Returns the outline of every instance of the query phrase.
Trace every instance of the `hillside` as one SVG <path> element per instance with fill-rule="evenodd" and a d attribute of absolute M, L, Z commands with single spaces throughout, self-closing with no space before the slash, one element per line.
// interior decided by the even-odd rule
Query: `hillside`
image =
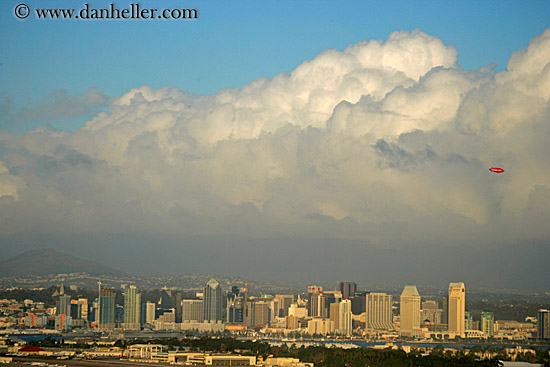
<path fill-rule="evenodd" d="M 10 259 L 0 262 L 0 277 L 5 277 L 35 275 L 63 274 L 83 272 L 91 274 L 121 274 L 121 272 L 95 262 L 78 258 L 71 255 L 50 249 L 39 249 L 25 252 Z"/>

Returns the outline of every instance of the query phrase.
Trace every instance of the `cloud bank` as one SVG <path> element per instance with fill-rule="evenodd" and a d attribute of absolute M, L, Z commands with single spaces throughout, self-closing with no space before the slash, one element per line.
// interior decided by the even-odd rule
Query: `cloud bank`
<path fill-rule="evenodd" d="M 209 256 L 198 268 L 208 272 L 228 261 L 242 267 L 263 261 L 263 268 L 287 266 L 291 275 L 316 266 L 295 261 L 292 254 L 312 254 L 317 264 L 345 268 L 351 264 L 358 267 L 387 251 L 397 254 L 460 252 L 482 247 L 484 256 L 498 258 L 515 246 L 539 246 L 548 257 L 550 241 L 550 62 L 550 29 L 532 40 L 527 48 L 513 53 L 505 71 L 496 73 L 489 67 L 468 71 L 457 66 L 457 49 L 419 30 L 394 32 L 385 41 L 371 40 L 349 46 L 343 51 L 329 49 L 285 74 L 256 80 L 242 88 L 224 89 L 213 95 L 198 96 L 170 87 L 155 89 L 143 85 L 111 100 L 93 88 L 75 102 L 61 91 L 52 105 L 40 109 L 50 117 L 78 115 L 88 108 L 109 103 L 108 111 L 99 113 L 75 133 L 42 128 L 16 135 L 0 131 L 0 233 L 7 253 L 17 253 L 13 246 L 36 247 L 45 239 L 80 253 L 92 253 L 88 242 L 116 240 L 107 247 L 115 253 L 133 253 L 130 260 L 148 262 L 139 255 L 164 253 L 183 264 L 181 270 L 197 270 L 191 265 Z M 445 270 L 444 259 L 433 258 L 433 274 Z M 498 176 L 487 171 L 490 165 L 505 167 L 506 173 Z M 175 271 L 178 262 L 168 263 L 162 271 Z M 398 257 L 386 260 L 400 268 Z M 402 260 L 401 269 L 415 269 Z M 550 278 L 547 270 L 535 275 Z"/>

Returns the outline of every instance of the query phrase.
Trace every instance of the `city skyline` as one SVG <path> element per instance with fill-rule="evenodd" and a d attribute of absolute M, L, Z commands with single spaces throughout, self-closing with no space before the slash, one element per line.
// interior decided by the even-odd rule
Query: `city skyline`
<path fill-rule="evenodd" d="M 368 1 L 322 2 L 314 9 L 302 2 L 284 1 L 270 4 L 248 0 L 237 5 L 221 1 L 185 5 L 198 8 L 197 19 L 37 19 L 44 1 L 28 0 L 29 18 L 16 13 L 17 0 L 0 3 L 0 220 L 0 248 L 3 261 L 30 249 L 51 248 L 98 262 L 122 272 L 147 275 L 213 273 L 284 282 L 300 279 L 323 284 L 344 278 L 380 284 L 441 284 L 452 278 L 483 287 L 541 290 L 550 288 L 550 138 L 549 133 L 550 27 L 548 2 L 488 1 L 482 3 L 390 1 L 383 4 Z M 92 6 L 130 7 L 130 0 L 100 0 Z M 82 8 L 85 2 L 61 0 L 54 6 Z M 171 9 L 182 5 L 174 0 L 161 5 Z M 490 172 L 488 167 L 503 167 L 504 173 Z M 141 6 L 159 6 L 156 1 L 146 0 Z"/>

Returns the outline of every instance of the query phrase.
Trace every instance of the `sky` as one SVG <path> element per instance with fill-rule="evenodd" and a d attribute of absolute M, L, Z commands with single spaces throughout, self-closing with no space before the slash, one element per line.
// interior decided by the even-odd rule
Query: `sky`
<path fill-rule="evenodd" d="M 546 289 L 550 286 L 550 58 L 550 1 L 385 1 L 139 1 L 141 8 L 197 9 L 197 19 L 38 19 L 36 8 L 86 8 L 85 0 L 4 1 L 0 3 L 0 256 L 2 261 L 27 250 L 49 247 L 140 275 L 216 273 L 256 279 L 320 281 L 356 281 L 365 288 L 372 284 L 444 285 L 459 281 L 478 287 Z M 92 8 L 130 8 L 131 1 L 89 1 Z M 22 3 L 31 11 L 25 20 L 15 17 Z M 489 172 L 490 165 L 506 168 L 502 175 Z"/>

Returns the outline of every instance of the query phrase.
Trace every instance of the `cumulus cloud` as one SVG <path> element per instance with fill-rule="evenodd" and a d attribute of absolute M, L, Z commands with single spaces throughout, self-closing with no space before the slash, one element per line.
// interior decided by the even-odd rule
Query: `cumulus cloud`
<path fill-rule="evenodd" d="M 496 74 L 490 67 L 468 72 L 457 65 L 457 50 L 420 30 L 392 33 L 386 41 L 370 40 L 350 46 L 343 51 L 329 50 L 272 79 L 261 78 L 240 89 L 224 89 L 213 95 L 197 96 L 169 87 L 155 89 L 143 85 L 111 100 L 93 88 L 77 99 L 60 90 L 51 103 L 39 113 L 52 118 L 72 116 L 109 102 L 108 111 L 101 112 L 74 133 L 41 129 L 18 135 L 3 132 L 0 136 L 0 192 L 18 200 L 0 200 L 2 232 L 14 235 L 31 227 L 39 233 L 141 233 L 169 235 L 184 239 L 190 236 L 236 236 L 250 241 L 271 238 L 283 248 L 288 241 L 319 239 L 359 243 L 358 248 L 401 249 L 421 246 L 452 247 L 466 242 L 472 245 L 545 241 L 550 235 L 541 218 L 550 219 L 548 201 L 550 166 L 547 161 L 550 151 L 550 29 L 531 41 L 527 49 L 514 52 L 505 71 Z M 486 171 L 490 165 L 504 166 L 508 172 L 499 176 Z M 195 251 L 181 243 L 181 251 Z"/>

